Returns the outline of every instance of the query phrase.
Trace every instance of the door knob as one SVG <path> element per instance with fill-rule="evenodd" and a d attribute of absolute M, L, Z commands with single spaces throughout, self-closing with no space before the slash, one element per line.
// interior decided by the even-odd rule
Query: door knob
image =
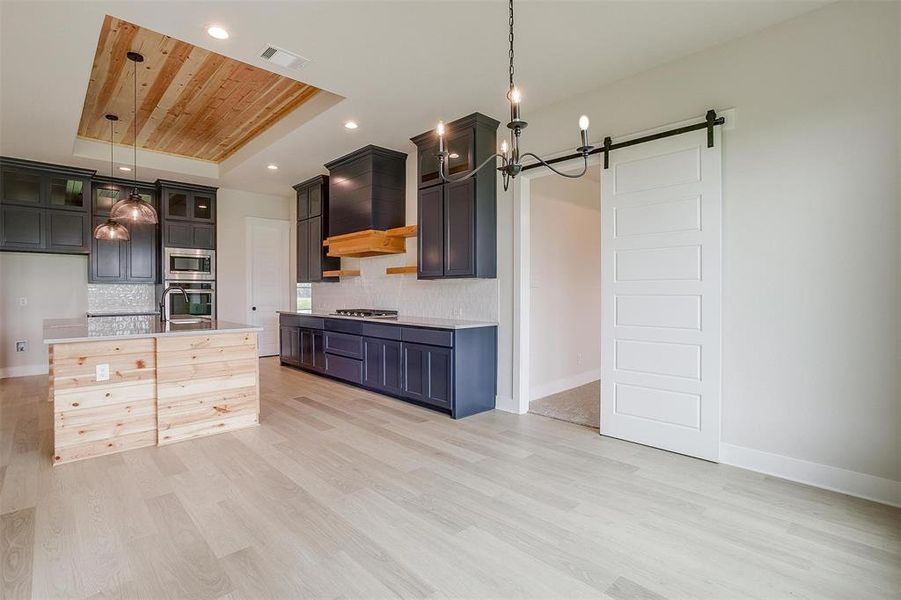
<path fill-rule="evenodd" d="M 253 311 L 256 311 L 257 309 L 256 305 L 255 307 L 254 305 L 252 308 Z"/>

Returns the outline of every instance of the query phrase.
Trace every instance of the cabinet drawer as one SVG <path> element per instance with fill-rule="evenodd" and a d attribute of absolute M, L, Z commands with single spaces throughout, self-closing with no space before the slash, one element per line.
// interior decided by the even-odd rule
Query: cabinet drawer
<path fill-rule="evenodd" d="M 410 342 L 438 346 L 453 347 L 453 332 L 449 330 L 439 330 L 403 327 L 402 330 L 402 340 L 406 342 Z"/>
<path fill-rule="evenodd" d="M 339 319 L 325 319 L 325 330 L 353 334 L 362 334 L 362 327 L 363 323 L 359 321 Z"/>
<path fill-rule="evenodd" d="M 301 327 L 309 329 L 315 329 L 320 330 L 324 328 L 324 318 L 301 315 L 280 314 L 280 322 L 281 326 L 290 326 Z"/>
<path fill-rule="evenodd" d="M 363 361 L 338 355 L 325 353 L 325 372 L 329 375 L 347 381 L 358 384 L 362 384 L 363 378 Z"/>
<path fill-rule="evenodd" d="M 394 340 L 401 340 L 401 327 L 394 325 L 384 325 L 364 322 L 362 325 L 362 333 L 364 336 Z"/>
<path fill-rule="evenodd" d="M 352 335 L 340 333 L 335 333 L 329 331 L 325 333 L 325 350 L 327 353 L 338 354 L 349 357 L 358 359 L 362 359 L 363 355 L 363 348 L 362 337 L 358 335 Z"/>

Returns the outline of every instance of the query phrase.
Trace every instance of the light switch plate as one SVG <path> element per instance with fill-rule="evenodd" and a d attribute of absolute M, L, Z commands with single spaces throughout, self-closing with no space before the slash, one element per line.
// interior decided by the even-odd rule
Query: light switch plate
<path fill-rule="evenodd" d="M 107 363 L 96 365 L 95 370 L 95 377 L 96 381 L 105 381 L 109 380 L 110 376 L 109 371 L 109 364 Z"/>
<path fill-rule="evenodd" d="M 27 350 L 27 341 L 16 341 L 16 351 L 17 353 L 26 352 Z"/>

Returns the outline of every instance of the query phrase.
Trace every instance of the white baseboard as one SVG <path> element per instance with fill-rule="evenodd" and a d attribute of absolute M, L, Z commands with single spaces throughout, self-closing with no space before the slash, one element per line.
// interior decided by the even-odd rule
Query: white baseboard
<path fill-rule="evenodd" d="M 594 369 L 571 376 L 555 380 L 551 382 L 531 387 L 530 393 L 530 401 L 546 397 L 557 393 L 584 385 L 600 379 L 600 369 Z"/>
<path fill-rule="evenodd" d="M 721 463 L 739 467 L 769 475 L 890 505 L 901 507 L 901 482 L 840 468 L 758 450 L 724 443 L 719 444 L 719 459 Z"/>
<path fill-rule="evenodd" d="M 48 372 L 48 364 L 38 364 L 36 365 L 26 365 L 0 368 L 0 379 L 47 374 Z"/>
<path fill-rule="evenodd" d="M 521 411 L 518 402 L 512 397 L 498 395 L 496 398 L 496 409 L 499 410 L 516 414 L 524 414 L 528 411 Z"/>

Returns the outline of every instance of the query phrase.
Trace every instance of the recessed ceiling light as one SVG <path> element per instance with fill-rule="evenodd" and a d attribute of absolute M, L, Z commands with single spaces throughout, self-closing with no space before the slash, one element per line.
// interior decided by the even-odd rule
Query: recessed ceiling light
<path fill-rule="evenodd" d="M 217 26 L 211 26 L 207 28 L 207 33 L 212 37 L 216 39 L 224 40 L 229 38 L 229 34 L 228 31 L 221 27 Z"/>
<path fill-rule="evenodd" d="M 121 166 L 119 167 L 118 167 L 120 171 L 130 172 L 132 169 L 129 167 L 125 166 Z"/>
<path fill-rule="evenodd" d="M 345 123 L 344 126 L 347 129 L 353 130 L 358 128 L 358 125 L 356 121 L 350 120 Z"/>
<path fill-rule="evenodd" d="M 449 158 L 454 159 L 460 158 L 458 153 L 451 153 L 450 155 L 449 153 Z"/>
<path fill-rule="evenodd" d="M 274 170 L 273 171 L 278 169 L 278 166 L 274 164 L 269 164 L 268 166 L 267 164 L 267 169 L 272 170 Z"/>

